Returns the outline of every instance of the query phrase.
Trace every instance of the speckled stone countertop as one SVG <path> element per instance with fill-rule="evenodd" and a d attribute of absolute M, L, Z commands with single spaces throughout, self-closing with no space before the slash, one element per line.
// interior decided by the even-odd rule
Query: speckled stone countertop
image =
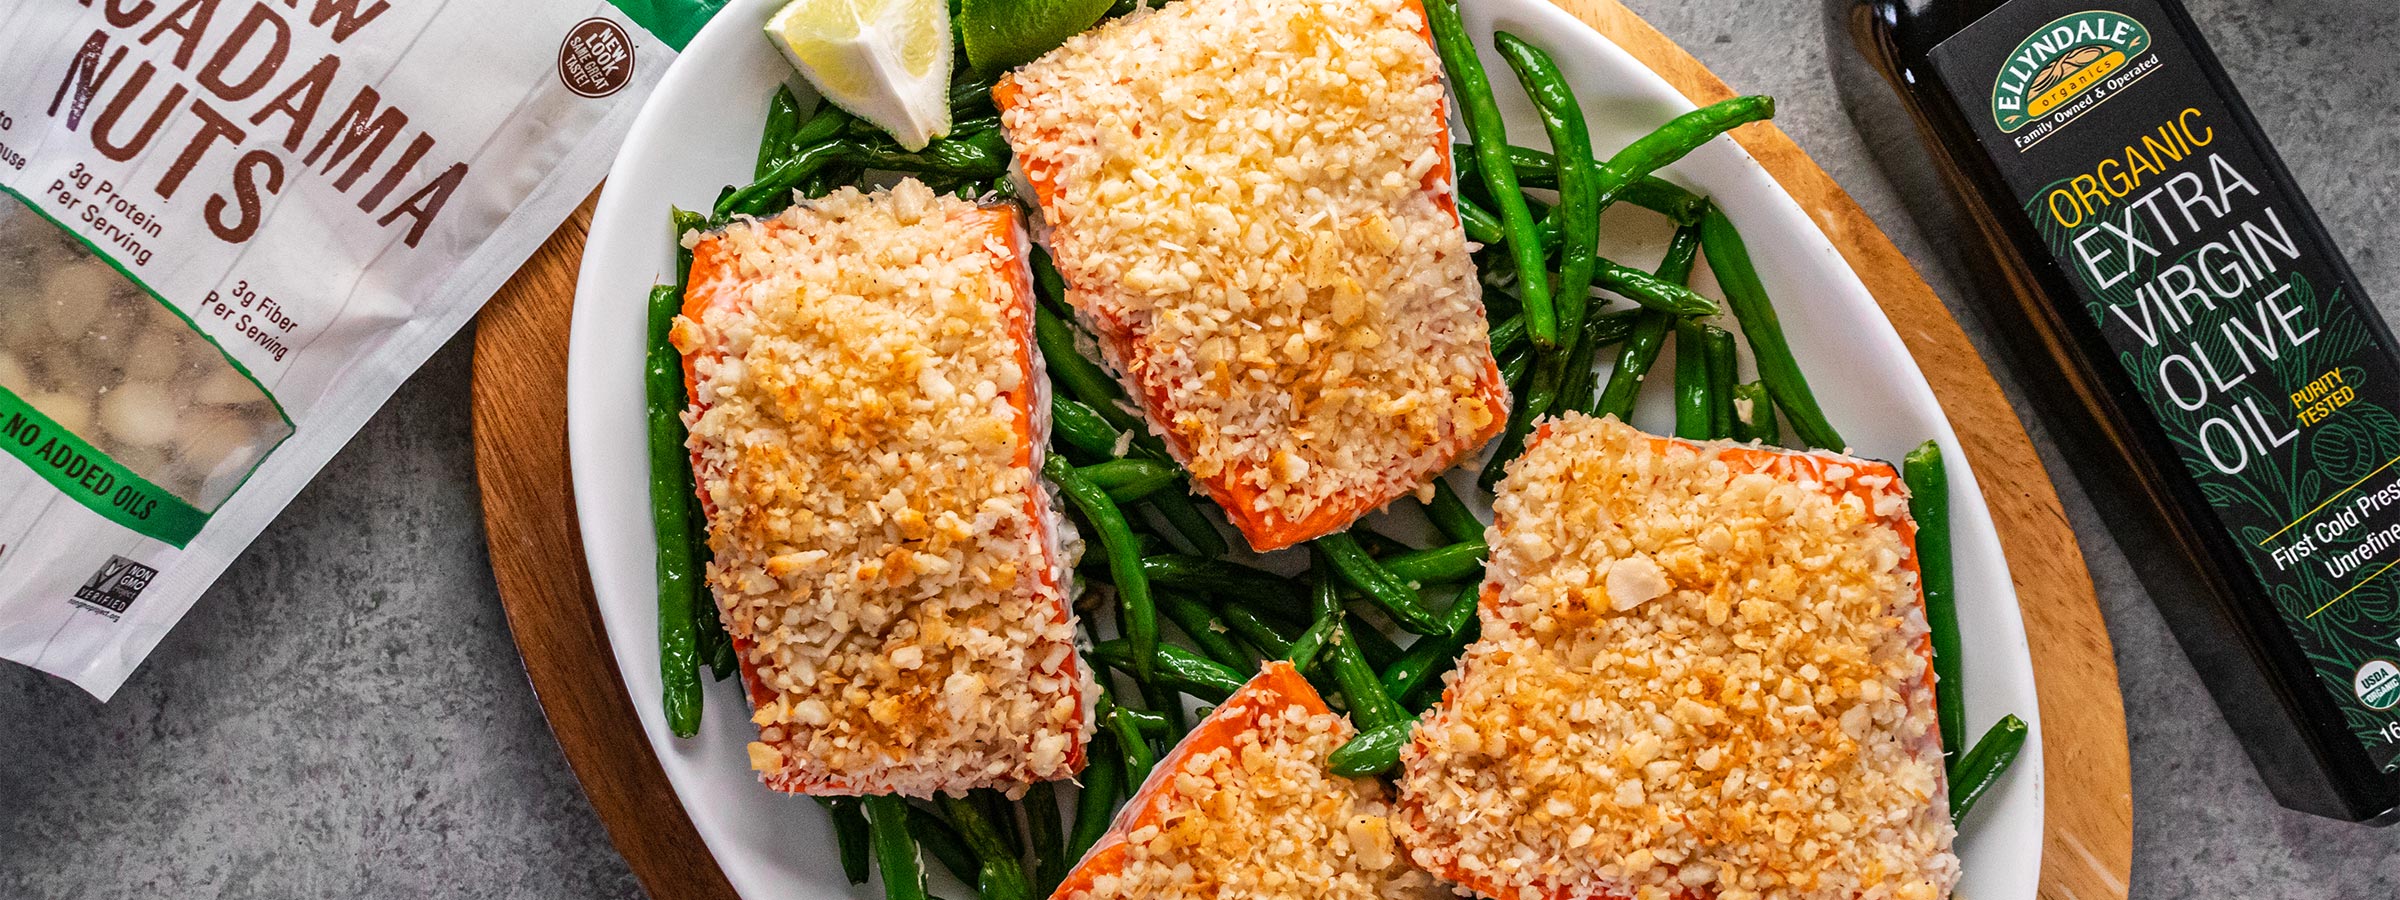
<path fill-rule="evenodd" d="M 571 777 L 535 703 L 505 625 L 486 560 L 469 443 L 467 338 L 442 350 L 237 563 L 109 705 L 23 668 L 0 663 L 0 898 L 603 898 L 641 895 Z M 2382 898 L 2400 896 L 2400 830 L 2362 828 L 2286 812 L 2274 806 L 2080 490 L 2062 482 L 2115 642 L 2130 730 L 2137 829 L 2132 895 L 2139 898 Z M 2400 30 L 2390 0 L 2188 0 L 2196 16 L 2388 318 L 2400 316 Z M 1777 96 L 1780 124 L 1858 199 L 1947 297 L 1959 268 L 1915 228 L 1841 111 L 1828 80 L 1815 0 L 1627 0 L 1739 90 Z M 2064 470 L 2040 429 L 2034 433 L 2055 474 Z M 1968 331 L 1985 344 L 1979 319 L 1963 316 Z"/>

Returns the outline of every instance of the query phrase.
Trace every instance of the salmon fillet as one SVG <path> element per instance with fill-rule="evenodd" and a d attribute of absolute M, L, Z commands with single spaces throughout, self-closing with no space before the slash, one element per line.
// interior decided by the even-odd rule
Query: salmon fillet
<path fill-rule="evenodd" d="M 1309 683 L 1286 661 L 1271 661 L 1161 760 L 1105 833 L 1052 895 L 1053 900 L 1099 900 L 1103 898 L 1317 898 L 1369 900 L 1445 895 L 1428 876 L 1409 867 L 1393 842 L 1385 791 L 1376 779 L 1339 777 L 1325 770 L 1328 755 L 1355 734 L 1346 717 L 1331 712 Z"/>
<path fill-rule="evenodd" d="M 1024 187 L 1040 206 L 1044 234 L 1080 318 L 1154 430 L 1256 550 L 1271 550 L 1341 530 L 1367 512 L 1421 489 L 1505 426 L 1507 393 L 1489 349 L 1479 286 L 1455 210 L 1441 65 L 1415 0 L 1184 0 L 1156 11 L 1108 22 L 1004 78 L 993 91 Z"/>
<path fill-rule="evenodd" d="M 1907 492 L 1890 464 L 1855 457 L 1653 437 L 1614 420 L 1573 415 L 1546 423 L 1498 488 L 1493 552 L 1479 606 L 1482 631 L 1403 751 L 1399 832 L 1415 863 L 1482 896 L 1512 900 L 1603 898 L 1749 898 L 1938 900 L 1958 878 Z"/>
<path fill-rule="evenodd" d="M 684 360 L 694 402 L 685 419 L 713 557 L 706 580 L 737 651 L 760 737 L 748 746 L 752 766 L 772 789 L 809 794 L 932 794 L 981 787 L 1014 788 L 1079 772 L 1091 726 L 1092 677 L 1076 652 L 1065 587 L 1075 540 L 1038 473 L 1048 428 L 1045 377 L 1034 347 L 1026 236 L 1013 205 L 983 206 L 936 194 L 914 180 L 869 195 L 849 188 L 762 221 L 741 220 L 717 232 L 686 237 L 694 253 L 685 305 L 671 335 Z"/>

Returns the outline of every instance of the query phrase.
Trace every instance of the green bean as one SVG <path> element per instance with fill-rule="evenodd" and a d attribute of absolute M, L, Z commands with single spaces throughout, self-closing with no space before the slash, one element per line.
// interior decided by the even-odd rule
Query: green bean
<path fill-rule="evenodd" d="M 1252 668 L 1256 663 L 1224 633 L 1226 628 L 1207 607 L 1189 597 L 1176 592 L 1163 590 L 1156 593 L 1156 598 L 1162 612 L 1182 630 L 1200 651 L 1215 661 L 1238 670 Z"/>
<path fill-rule="evenodd" d="M 1730 332 L 1713 325 L 1704 327 L 1708 357 L 1707 381 L 1709 388 L 1710 410 L 1710 434 L 1712 440 L 1723 440 L 1733 437 L 1733 412 L 1734 388 L 1738 363 L 1738 351 L 1734 337 Z"/>
<path fill-rule="evenodd" d="M 1339 615 L 1321 617 L 1297 638 L 1291 642 L 1284 658 L 1297 669 L 1305 671 L 1313 667 L 1335 631 L 1339 629 L 1342 619 Z"/>
<path fill-rule="evenodd" d="M 1176 645 L 1164 644 L 1158 646 L 1152 664 L 1156 682 L 1211 703 L 1221 703 L 1243 684 L 1244 678 L 1237 670 Z M 1130 642 L 1124 639 L 1113 639 L 1095 644 L 1090 652 L 1095 661 L 1121 671 L 1131 673 L 1140 660 Z"/>
<path fill-rule="evenodd" d="M 974 800 L 1003 840 L 1011 858 L 1022 859 L 1025 854 L 1025 842 L 1021 833 L 1013 803 L 998 788 L 973 788 L 968 795 L 969 799 Z"/>
<path fill-rule="evenodd" d="M 1514 72 L 1542 119 L 1557 160 L 1559 206 L 1553 219 L 1559 221 L 1560 282 L 1553 294 L 1559 342 L 1571 348 L 1580 336 L 1597 259 L 1598 226 L 1602 185 L 1582 109 L 1567 81 L 1548 54 L 1508 32 L 1495 33 L 1495 46 Z"/>
<path fill-rule="evenodd" d="M 1566 368 L 1567 381 L 1561 388 L 1552 408 L 1560 412 L 1587 409 L 1597 388 L 1596 354 L 1600 348 L 1621 344 L 1632 335 L 1642 316 L 1650 314 L 1646 309 L 1634 309 L 1587 317 L 1583 336 Z"/>
<path fill-rule="evenodd" d="M 1103 731 L 1095 735 L 1086 749 L 1087 761 L 1077 802 L 1076 814 L 1065 852 L 1059 858 L 1068 863 L 1081 859 L 1107 830 L 1119 795 L 1125 791 L 1126 785 L 1122 758 L 1115 753 L 1113 733 Z M 1044 878 L 1054 885 L 1055 880 Z"/>
<path fill-rule="evenodd" d="M 1673 315 L 1646 310 L 1621 349 L 1615 366 L 1604 388 L 1585 412 L 1595 416 L 1614 416 L 1620 420 L 1630 419 L 1641 384 L 1663 347 L 1667 332 L 1673 325 Z M 1658 280 L 1679 285 L 1687 282 L 1700 250 L 1701 232 L 1697 225 L 1678 227 L 1656 273 Z"/>
<path fill-rule="evenodd" d="M 883 135 L 828 140 L 818 136 L 820 120 L 831 123 L 830 131 L 842 131 L 849 117 L 821 114 L 792 136 L 796 149 L 781 157 L 762 177 L 720 199 L 713 210 L 713 221 L 725 221 L 736 215 L 767 216 L 789 205 L 792 192 L 811 176 L 836 163 L 900 172 L 989 178 L 1005 173 L 1010 153 L 1001 132 L 987 123 L 960 123 L 964 125 L 984 125 L 976 130 L 954 130 L 953 136 L 935 140 L 919 151 L 907 151 Z"/>
<path fill-rule="evenodd" d="M 1944 457 L 1938 444 L 1929 440 L 1905 455 L 1901 474 L 1910 494 L 1909 507 L 1915 523 L 1920 586 L 1930 633 L 1931 661 L 1935 676 L 1937 719 L 1947 759 L 1955 765 L 1965 737 L 1962 640 L 1957 612 L 1955 575 L 1952 563 L 1948 481 Z"/>
<path fill-rule="evenodd" d="M 1525 340 L 1522 314 L 1510 316 L 1493 324 L 1488 331 L 1488 341 L 1495 357 L 1515 348 Z"/>
<path fill-rule="evenodd" d="M 1691 290 L 1680 283 L 1612 262 L 1605 262 L 1596 269 L 1595 282 L 1598 286 L 1618 293 L 1645 307 L 1680 316 L 1702 316 L 1715 314 L 1719 309 L 1715 302 Z"/>
<path fill-rule="evenodd" d="M 1269 658 L 1282 658 L 1290 651 L 1291 639 L 1269 622 L 1255 610 L 1245 605 L 1229 603 L 1223 606 L 1218 614 L 1229 630 Z"/>
<path fill-rule="evenodd" d="M 971 883 L 977 880 L 981 867 L 976 857 L 956 828 L 931 809 L 909 804 L 906 816 L 909 831 L 915 837 L 920 848 L 939 862 L 958 880 Z"/>
<path fill-rule="evenodd" d="M 1630 338 L 1620 349 L 1615 366 L 1605 386 L 1588 412 L 1596 416 L 1614 416 L 1621 420 L 1629 419 L 1641 385 L 1655 361 L 1677 319 L 1674 315 L 1646 309 Z"/>
<path fill-rule="evenodd" d="M 1410 718 L 1406 711 L 1383 690 L 1379 677 L 1360 651 L 1354 637 L 1347 628 L 1338 629 L 1328 644 L 1327 651 L 1330 655 L 1330 667 L 1350 712 L 1358 727 L 1369 731 Z"/>
<path fill-rule="evenodd" d="M 1148 497 L 1146 501 L 1151 508 L 1160 514 L 1195 553 L 1207 558 L 1221 557 L 1230 550 L 1223 536 L 1201 511 L 1190 495 L 1182 490 L 1163 490 Z"/>
<path fill-rule="evenodd" d="M 1328 555 L 1319 548 L 1311 551 L 1311 565 L 1308 574 L 1311 610 L 1317 621 L 1332 620 L 1337 628 L 1341 626 L 1348 614 L 1339 589 L 1343 580 Z M 1329 641 L 1339 640 L 1341 635 L 1337 632 L 1326 636 Z"/>
<path fill-rule="evenodd" d="M 1038 298 L 1053 315 L 1063 320 L 1073 317 L 1073 311 L 1066 298 L 1066 286 L 1051 257 L 1046 250 L 1037 245 L 1032 247 L 1029 254 L 1029 267 L 1034 275 Z"/>
<path fill-rule="evenodd" d="M 1064 877 L 1067 865 L 1073 861 L 1067 857 L 1063 826 L 1053 784 L 1046 781 L 1037 781 L 1028 788 L 1024 801 L 1026 821 L 1036 867 L 1034 874 L 1036 895 L 1047 897 Z M 1086 790 L 1090 789 L 1087 763 Z"/>
<path fill-rule="evenodd" d="M 1157 613 L 1143 569 L 1142 558 L 1128 521 L 1107 493 L 1082 477 L 1062 456 L 1049 456 L 1044 462 L 1043 471 L 1094 527 L 1103 546 L 1120 604 L 1120 627 L 1136 649 L 1133 675 L 1144 682 L 1150 679 L 1159 639 Z"/>
<path fill-rule="evenodd" d="M 967 118 L 970 113 L 990 112 L 993 105 L 992 89 L 997 84 L 999 73 L 972 76 L 951 84 L 948 90 L 948 101 L 954 120 Z"/>
<path fill-rule="evenodd" d="M 676 292 L 679 298 L 684 294 L 683 288 L 687 285 L 692 259 L 692 251 L 681 244 L 685 234 L 692 231 L 705 231 L 708 227 L 707 217 L 700 213 L 670 206 L 671 230 L 675 248 L 676 266 Z"/>
<path fill-rule="evenodd" d="M 1379 670 L 1397 660 L 1403 652 L 1392 640 L 1354 611 L 1345 615 L 1345 627 L 1355 639 L 1360 651 L 1370 666 Z"/>
<path fill-rule="evenodd" d="M 1136 733 L 1146 737 L 1161 737 L 1167 735 L 1173 728 L 1164 712 L 1119 706 L 1114 709 L 1114 714 L 1130 721 Z"/>
<path fill-rule="evenodd" d="M 701 578 L 693 567 L 689 499 L 694 491 L 680 415 L 684 404 L 680 359 L 667 337 L 677 310 L 679 294 L 670 284 L 652 287 L 648 313 L 649 342 L 645 383 L 650 454 L 650 494 L 656 549 L 655 565 L 663 708 L 671 732 L 682 738 L 696 735 L 704 706 L 700 692 L 698 638 L 699 631 L 695 611 Z"/>
<path fill-rule="evenodd" d="M 1388 696 L 1406 698 L 1427 682 L 1438 682 L 1440 674 L 1454 664 L 1456 656 L 1479 636 L 1480 626 L 1477 608 L 1481 585 L 1469 583 L 1445 613 L 1442 621 L 1447 629 L 1442 635 L 1424 637 L 1410 646 L 1397 661 L 1384 668 L 1382 683 Z"/>
<path fill-rule="evenodd" d="M 1743 442 L 1759 442 L 1772 446 L 1780 443 L 1780 432 L 1771 397 L 1761 381 L 1736 383 L 1733 387 L 1733 408 L 1732 435 L 1735 440 Z"/>
<path fill-rule="evenodd" d="M 1506 129 L 1486 73 L 1465 28 L 1457 0 L 1427 0 L 1423 5 L 1438 51 L 1448 72 L 1485 186 L 1499 209 L 1510 251 L 1520 272 L 1542 272 L 1544 256 L 1533 219 L 1508 158 Z M 1523 299 L 1529 335 L 1537 346 L 1547 349 L 1559 343 L 1558 322 L 1546 279 L 1536 277 L 1525 280 Z"/>
<path fill-rule="evenodd" d="M 1162 444 L 1139 420 L 1116 404 L 1121 395 L 1106 374 L 1075 350 L 1072 334 L 1064 320 L 1043 310 L 1037 310 L 1037 337 L 1052 378 L 1083 397 L 1081 401 L 1053 394 L 1053 431 L 1081 451 L 1104 457 L 1114 457 L 1121 428 L 1131 428 L 1135 436 L 1130 446 L 1149 458 L 1164 462 L 1169 460 Z M 1196 553 L 1209 557 L 1221 556 L 1229 550 L 1222 536 L 1182 490 L 1159 490 L 1144 497 L 1150 507 L 1159 512 Z"/>
<path fill-rule="evenodd" d="M 1225 560 L 1176 555 L 1156 555 L 1142 559 L 1143 570 L 1152 582 L 1162 586 L 1194 589 L 1249 605 L 1263 612 L 1283 615 L 1292 621 L 1307 621 L 1307 596 L 1305 588 L 1278 575 Z"/>
<path fill-rule="evenodd" d="M 1120 406 L 1123 394 L 1119 386 L 1100 366 L 1084 356 L 1077 347 L 1072 326 L 1045 308 L 1036 308 L 1036 340 L 1050 378 L 1077 400 L 1089 405 L 1109 424 L 1120 431 L 1132 431 L 1138 435 L 1146 433 L 1146 428 L 1139 418 Z"/>
<path fill-rule="evenodd" d="M 1496 215 L 1484 209 L 1462 196 L 1455 199 L 1455 204 L 1462 227 L 1470 241 L 1488 247 L 1505 244 L 1505 226 Z"/>
<path fill-rule="evenodd" d="M 1139 459 L 1113 459 L 1077 468 L 1078 473 L 1108 493 L 1119 505 L 1136 501 L 1181 481 L 1182 473 L 1172 466 L 1151 460 Z"/>
<path fill-rule="evenodd" d="M 1526 375 L 1533 355 L 1530 351 L 1517 353 L 1502 359 L 1500 368 L 1503 381 L 1509 385 L 1513 393 Z"/>
<path fill-rule="evenodd" d="M 1163 745 L 1171 744 L 1189 730 L 1187 711 L 1176 693 L 1187 686 L 1182 682 L 1158 678 L 1137 685 L 1145 704 L 1165 725 L 1157 731 Z M 1202 658 L 1176 647 L 1183 656 L 1198 659 Z"/>
<path fill-rule="evenodd" d="M 1378 562 L 1384 569 L 1404 582 L 1420 585 L 1480 578 L 1483 562 L 1489 551 L 1488 546 L 1479 538 L 1386 558 Z M 1438 629 L 1440 620 L 1434 619 L 1433 623 Z"/>
<path fill-rule="evenodd" d="M 1837 450 L 1848 447 L 1822 412 L 1785 338 L 1779 320 L 1740 235 L 1723 211 L 1711 206 L 1702 223 L 1704 252 L 1751 348 L 1762 380 L 1797 434 L 1808 447 Z"/>
<path fill-rule="evenodd" d="M 1615 201 L 1643 176 L 1674 162 L 1714 138 L 1740 125 L 1771 118 L 1774 112 L 1773 99 L 1762 96 L 1741 96 L 1727 99 L 1682 115 L 1620 150 L 1600 167 L 1601 203 L 1603 207 Z"/>
<path fill-rule="evenodd" d="M 853 885 L 865 884 L 869 878 L 870 854 L 867 824 L 856 797 L 820 797 L 813 798 L 828 814 L 836 840 L 838 854 L 846 879 Z"/>
<path fill-rule="evenodd" d="M 1420 604 L 1405 582 L 1368 555 L 1349 534 L 1338 533 L 1317 538 L 1313 543 L 1340 578 L 1384 610 L 1403 628 L 1418 634 L 1432 634 L 1438 626 L 1438 620 Z"/>
<path fill-rule="evenodd" d="M 787 87 L 778 86 L 769 103 L 753 175 L 754 180 L 764 178 L 791 145 L 791 139 L 807 118 L 800 110 L 797 98 Z"/>
<path fill-rule="evenodd" d="M 807 178 L 826 166 L 847 158 L 848 145 L 836 141 L 815 144 L 796 151 L 777 161 L 768 174 L 722 198 L 714 205 L 711 222 L 726 222 L 736 215 L 768 216 L 790 205 L 792 192 Z"/>
<path fill-rule="evenodd" d="M 1467 507 L 1446 480 L 1438 477 L 1434 482 L 1434 498 L 1426 507 L 1426 514 L 1438 531 L 1454 542 L 1481 540 L 1485 527 Z"/>
<path fill-rule="evenodd" d="M 1681 319 L 1675 325 L 1677 356 L 1675 374 L 1675 437 L 1693 440 L 1707 440 L 1711 438 L 1713 403 L 1709 391 L 1710 350 L 1705 324 L 1693 319 Z"/>
<path fill-rule="evenodd" d="M 1554 405 L 1565 376 L 1564 361 L 1571 353 L 1572 347 L 1562 347 L 1546 354 L 1534 365 L 1528 386 L 1517 395 L 1495 451 L 1478 476 L 1478 486 L 1488 491 L 1504 476 L 1506 465 L 1521 453 L 1535 421 Z"/>
<path fill-rule="evenodd" d="M 850 144 L 847 156 L 850 161 L 869 168 L 910 174 L 933 173 L 974 177 L 992 177 L 1006 174 L 1011 151 L 995 123 L 957 123 L 949 137 L 935 139 L 921 150 L 909 151 L 882 135 Z"/>
<path fill-rule="evenodd" d="M 1098 411 L 1089 405 L 1055 392 L 1052 396 L 1052 435 L 1054 440 L 1090 455 L 1104 459 L 1113 458 L 1119 432 L 1104 419 Z"/>
<path fill-rule="evenodd" d="M 869 824 L 874 854 L 883 881 L 887 900 L 928 900 L 923 863 L 916 839 L 911 835 L 907 803 L 896 795 L 868 796 L 862 800 L 865 816 Z"/>
<path fill-rule="evenodd" d="M 1408 743 L 1416 723 L 1413 718 L 1405 718 L 1374 729 L 1362 730 L 1327 757 L 1327 768 L 1334 774 L 1349 777 L 1367 777 L 1380 774 L 1397 766 L 1400 751 Z"/>
<path fill-rule="evenodd" d="M 999 831 L 978 804 L 968 798 L 943 795 L 936 798 L 941 810 L 957 829 L 978 861 L 977 889 L 980 900 L 1032 900 L 1033 891 L 1019 858 L 1007 845 Z"/>
<path fill-rule="evenodd" d="M 1409 694 L 1400 698 L 1403 707 L 1414 713 L 1421 714 L 1441 700 L 1445 689 L 1441 679 L 1435 678 L 1425 682 Z"/>
<path fill-rule="evenodd" d="M 2004 717 L 1961 757 L 1950 780 L 1949 806 L 1954 825 L 1963 821 L 1982 796 L 2002 777 L 2020 753 L 2028 737 L 2028 725 L 2012 713 Z"/>
<path fill-rule="evenodd" d="M 1145 780 L 1158 760 L 1147 739 L 1142 735 L 1137 723 L 1120 708 L 1111 711 L 1105 723 L 1118 745 L 1126 776 L 1131 784 L 1137 785 Z"/>
<path fill-rule="evenodd" d="M 821 101 L 814 112 L 785 135 L 779 145 L 773 148 L 773 157 L 767 157 L 768 149 L 762 142 L 761 162 L 765 164 L 754 173 L 754 179 L 764 179 L 771 173 L 776 165 L 805 149 L 832 141 L 843 133 L 847 126 L 857 121 L 855 117 L 831 103 Z"/>
<path fill-rule="evenodd" d="M 1645 176 L 1624 187 L 1618 196 L 1618 200 L 1660 213 L 1679 226 L 1696 224 L 1706 203 L 1706 199 L 1676 184 L 1654 176 Z"/>

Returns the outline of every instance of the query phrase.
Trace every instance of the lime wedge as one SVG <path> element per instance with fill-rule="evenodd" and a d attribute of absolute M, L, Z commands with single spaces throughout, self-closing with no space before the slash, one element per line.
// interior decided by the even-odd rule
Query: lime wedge
<path fill-rule="evenodd" d="M 969 62 L 978 72 L 989 73 L 1026 63 L 1061 45 L 1066 39 L 1091 27 L 1112 6 L 1112 0 L 962 0 L 959 14 L 965 52 Z"/>
<path fill-rule="evenodd" d="M 951 70 L 951 31 L 946 0 L 793 0 L 769 20 L 764 31 L 827 100 L 885 130 L 911 152 L 948 133 L 950 124 L 947 88 Z"/>

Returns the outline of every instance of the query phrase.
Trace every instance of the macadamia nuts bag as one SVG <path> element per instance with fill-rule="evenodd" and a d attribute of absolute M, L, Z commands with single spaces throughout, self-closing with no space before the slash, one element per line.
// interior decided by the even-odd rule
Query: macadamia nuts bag
<path fill-rule="evenodd" d="M 231 561 L 417 366 L 496 290 L 599 181 L 644 97 L 718 0 L 0 0 L 0 655 L 57 674 L 105 700 Z"/>

